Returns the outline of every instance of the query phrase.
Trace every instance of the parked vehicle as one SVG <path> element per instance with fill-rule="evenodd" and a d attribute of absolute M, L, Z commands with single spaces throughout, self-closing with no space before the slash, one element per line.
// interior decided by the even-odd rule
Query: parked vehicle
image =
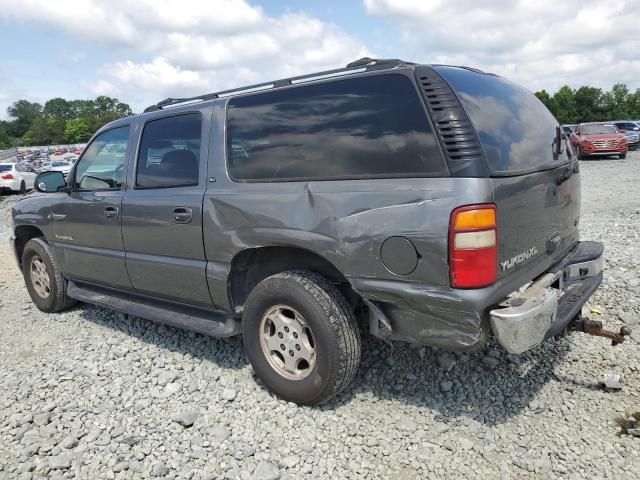
<path fill-rule="evenodd" d="M 20 163 L 0 163 L 0 193 L 5 192 L 18 192 L 23 194 L 28 190 L 33 189 L 36 176 L 36 174 L 29 171 L 29 169 Z"/>
<path fill-rule="evenodd" d="M 640 126 L 633 122 L 628 120 L 617 120 L 612 122 L 626 138 L 628 143 L 628 150 L 636 150 L 640 144 Z"/>
<path fill-rule="evenodd" d="M 302 404 L 319 404 L 344 390 L 355 376 L 361 357 L 359 319 L 374 336 L 461 351 L 481 350 L 491 332 L 508 352 L 521 353 L 570 328 L 591 331 L 580 316 L 581 308 L 602 281 L 603 247 L 599 242 L 579 241 L 580 189 L 579 165 L 553 116 L 531 92 L 500 77 L 464 67 L 418 65 L 397 60 L 362 59 L 345 68 L 192 98 L 168 99 L 135 116 L 114 121 L 97 131 L 66 181 L 59 172 L 39 173 L 35 188 L 48 194 L 21 200 L 13 206 L 13 247 L 31 297 L 41 311 L 58 312 L 80 300 L 214 336 L 241 335 L 256 374 L 281 398 Z M 621 342 L 628 331 L 615 334 Z"/>
<path fill-rule="evenodd" d="M 577 154 L 579 159 L 595 155 L 616 155 L 621 159 L 625 159 L 628 149 L 628 142 L 623 134 L 619 132 L 618 127 L 611 123 L 596 122 L 579 124 L 575 131 L 571 136 L 571 142 Z"/>
<path fill-rule="evenodd" d="M 65 160 L 66 161 L 54 161 L 50 162 L 50 167 L 48 167 L 49 172 L 50 171 L 58 171 L 62 172 L 65 177 L 68 175 L 72 167 L 71 163 Z"/>

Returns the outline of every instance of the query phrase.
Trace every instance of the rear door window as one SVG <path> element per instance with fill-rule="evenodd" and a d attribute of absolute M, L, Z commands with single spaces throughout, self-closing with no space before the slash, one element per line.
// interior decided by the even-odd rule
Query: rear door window
<path fill-rule="evenodd" d="M 149 188 L 159 188 L 193 186 L 198 185 L 202 126 L 202 118 L 200 113 L 191 113 L 163 118 L 147 122 L 144 128 L 141 140 L 137 165 L 136 187 Z"/>
<path fill-rule="evenodd" d="M 458 97 L 476 130 L 483 148 L 486 154 L 491 174 L 495 176 L 505 176 L 522 174 L 554 168 L 570 160 L 567 154 L 568 146 L 564 147 L 565 154 L 554 159 L 553 144 L 556 133 L 557 121 L 545 106 L 530 91 L 503 78 L 456 67 L 435 66 L 434 68 L 450 85 Z"/>
<path fill-rule="evenodd" d="M 289 181 L 406 176 L 433 176 L 445 174 L 446 168 L 421 101 L 411 80 L 403 75 L 390 74 L 338 80 L 234 98 L 229 101 L 227 123 L 227 148 L 229 173 L 233 179 L 243 181 Z"/>

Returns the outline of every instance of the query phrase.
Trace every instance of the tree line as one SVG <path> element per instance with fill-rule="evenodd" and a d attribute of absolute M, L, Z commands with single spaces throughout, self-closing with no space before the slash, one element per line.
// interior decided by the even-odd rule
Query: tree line
<path fill-rule="evenodd" d="M 54 98 L 47 101 L 44 105 L 26 100 L 19 100 L 13 103 L 7 110 L 9 120 L 0 120 L 0 149 L 21 146 L 48 145 L 54 144 L 79 143 L 88 141 L 95 131 L 110 121 L 133 114 L 129 104 L 121 102 L 117 99 L 105 96 L 99 96 L 94 100 L 68 100 L 61 98 Z"/>
<path fill-rule="evenodd" d="M 551 96 L 546 90 L 537 91 L 535 94 L 547 107 L 561 124 L 576 124 L 584 122 L 623 119 L 636 120 L 640 119 L 640 88 L 631 93 L 625 84 L 615 84 L 610 91 L 604 91 L 599 88 L 583 86 L 575 90 L 568 86 L 563 86 Z"/>

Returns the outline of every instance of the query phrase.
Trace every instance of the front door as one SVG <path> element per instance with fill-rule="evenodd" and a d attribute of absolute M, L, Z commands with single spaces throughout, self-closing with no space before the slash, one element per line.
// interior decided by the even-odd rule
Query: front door
<path fill-rule="evenodd" d="M 123 182 L 128 152 L 130 126 L 121 126 L 101 133 L 91 142 L 78 162 L 69 182 L 72 188 L 71 192 L 52 208 L 54 228 L 54 247 L 64 273 L 67 278 L 112 286 L 118 288 L 132 289 L 126 269 L 121 227 L 121 213 L 123 193 Z"/>
<path fill-rule="evenodd" d="M 207 143 L 201 139 L 208 136 L 208 123 L 200 112 L 178 114 L 148 121 L 143 128 L 135 170 L 130 176 L 131 184 L 124 197 L 122 208 L 124 246 L 126 251 L 126 265 L 133 287 L 141 293 L 183 303 L 205 307 L 213 306 L 206 279 L 206 262 L 203 243 L 202 222 L 202 208 L 206 182 Z"/>

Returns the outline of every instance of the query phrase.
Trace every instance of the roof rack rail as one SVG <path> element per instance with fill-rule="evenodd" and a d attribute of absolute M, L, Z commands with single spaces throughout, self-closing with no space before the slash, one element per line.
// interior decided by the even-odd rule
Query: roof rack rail
<path fill-rule="evenodd" d="M 272 88 L 279 88 L 316 79 L 362 72 L 367 71 L 383 69 L 388 69 L 403 66 L 415 65 L 415 63 L 405 61 L 397 59 L 375 59 L 367 57 L 363 57 L 346 65 L 346 67 L 308 74 L 242 87 L 201 95 L 191 97 L 175 98 L 168 98 L 148 107 L 144 111 L 145 113 L 156 111 L 175 105 L 209 100 L 238 93 L 264 90 Z"/>

